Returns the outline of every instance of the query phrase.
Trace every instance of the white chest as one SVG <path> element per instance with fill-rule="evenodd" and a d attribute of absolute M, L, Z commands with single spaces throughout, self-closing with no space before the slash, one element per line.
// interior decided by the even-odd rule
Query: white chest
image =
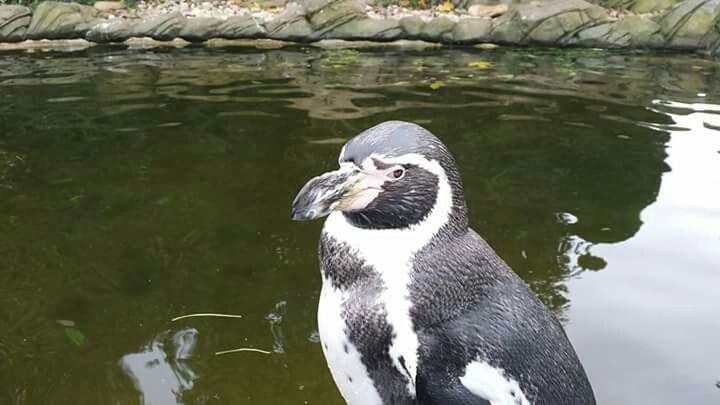
<path fill-rule="evenodd" d="M 386 323 L 392 328 L 394 337 L 389 348 L 390 359 L 399 372 L 407 378 L 407 391 L 411 396 L 415 396 L 415 382 L 418 359 L 418 337 L 414 330 L 410 314 L 412 305 L 409 295 L 409 285 L 411 281 L 412 264 L 411 259 L 416 251 L 420 249 L 426 241 L 412 238 L 400 232 L 383 232 L 359 230 L 349 225 L 341 214 L 330 214 L 323 232 L 337 241 L 353 248 L 355 254 L 376 272 L 382 285 L 381 293 L 375 298 L 378 302 L 368 303 L 384 310 Z M 346 300 L 351 298 L 347 294 L 334 288 L 329 282 L 324 282 L 320 305 L 319 316 L 321 340 L 325 329 L 328 342 L 335 340 L 341 335 L 343 340 L 348 341 L 344 333 L 339 333 L 345 327 L 341 312 Z M 334 358 L 333 353 L 325 353 L 330 364 Z M 347 357 L 343 350 L 341 357 Z"/>
<path fill-rule="evenodd" d="M 335 288 L 329 281 L 323 280 L 323 285 L 321 293 L 318 311 L 318 328 L 324 354 L 329 368 L 336 384 L 347 404 L 352 405 L 382 405 L 382 401 L 366 368 L 362 362 L 361 355 L 355 346 L 351 343 L 347 333 L 347 327 L 342 314 L 347 295 L 340 290 Z"/>

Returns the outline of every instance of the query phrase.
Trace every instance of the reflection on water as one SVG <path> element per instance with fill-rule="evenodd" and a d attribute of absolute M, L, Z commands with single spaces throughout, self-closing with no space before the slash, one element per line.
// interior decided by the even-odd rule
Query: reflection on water
<path fill-rule="evenodd" d="M 187 363 L 195 347 L 198 331 L 191 328 L 186 328 L 173 334 L 170 340 L 172 346 L 167 348 L 164 341 L 167 336 L 158 336 L 145 346 L 141 352 L 128 354 L 122 357 L 120 363 L 123 369 L 132 380 L 136 388 L 141 394 L 141 402 L 148 405 L 182 404 L 182 392 L 192 389 L 196 375 Z"/>
<path fill-rule="evenodd" d="M 332 168 L 343 140 L 382 120 L 400 119 L 418 122 L 438 134 L 455 154 L 463 174 L 472 224 L 565 322 L 603 404 L 646 403 L 638 394 L 652 392 L 653 404 L 716 404 L 720 393 L 712 385 L 720 371 L 703 357 L 718 335 L 716 288 L 718 189 L 718 107 L 720 96 L 717 62 L 688 55 L 627 53 L 587 50 L 437 50 L 333 51 L 300 47 L 267 51 L 241 48 L 129 51 L 101 48 L 69 53 L 5 54 L 0 64 L 0 326 L 0 402 L 36 404 L 72 397 L 78 403 L 145 403 L 340 403 L 317 342 L 315 318 L 320 283 L 315 252 L 320 224 L 297 225 L 289 220 L 289 202 L 309 174 Z M 171 334 L 169 320 L 180 314 L 206 311 L 242 314 L 243 319 L 185 319 L 187 329 Z M 273 348 L 273 354 L 241 353 L 215 357 L 215 351 L 236 347 Z M 69 339 L 58 320 L 72 320 L 78 336 Z"/>

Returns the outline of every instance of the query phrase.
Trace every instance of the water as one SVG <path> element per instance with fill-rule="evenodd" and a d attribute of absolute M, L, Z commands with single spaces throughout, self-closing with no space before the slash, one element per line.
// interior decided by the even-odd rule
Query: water
<path fill-rule="evenodd" d="M 385 119 L 415 120 L 439 135 L 456 155 L 464 177 L 472 224 L 563 320 L 592 381 L 600 404 L 720 404 L 718 348 L 720 325 L 720 64 L 691 55 L 626 53 L 586 50 L 494 49 L 347 51 L 303 47 L 271 50 L 248 48 L 125 51 L 111 48 L 62 53 L 2 53 L 0 61 L 0 404 L 21 404 L 153 404 L 341 404 L 318 345 L 315 318 L 320 283 L 315 249 L 321 223 L 290 222 L 290 200 L 306 179 L 335 166 L 342 140 Z M 243 315 L 242 319 L 194 318 L 171 322 L 172 317 L 195 312 L 223 312 Z M 266 350 L 273 353 L 244 352 L 215 356 L 215 352 L 243 347 Z"/>

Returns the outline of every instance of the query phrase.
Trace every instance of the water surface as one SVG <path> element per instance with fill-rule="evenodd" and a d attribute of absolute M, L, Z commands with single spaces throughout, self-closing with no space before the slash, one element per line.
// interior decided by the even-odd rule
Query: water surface
<path fill-rule="evenodd" d="M 310 177 L 333 167 L 343 140 L 383 120 L 400 119 L 421 123 L 442 138 L 457 157 L 464 179 L 472 225 L 562 319 L 591 379 L 600 404 L 720 404 L 718 345 L 720 329 L 720 64 L 691 55 L 628 53 L 586 50 L 334 50 L 299 47 L 273 50 L 246 48 L 127 51 L 105 47 L 77 52 L 2 53 L 0 61 L 0 403 L 17 404 L 341 404 L 317 342 L 315 314 L 320 285 L 316 248 L 321 223 L 300 224 L 289 221 L 290 202 L 300 186 Z M 243 319 L 187 319 L 171 323 L 172 317 L 193 312 L 241 313 Z M 246 352 L 216 356 L 217 351 L 242 347 L 264 349 L 273 354 Z"/>

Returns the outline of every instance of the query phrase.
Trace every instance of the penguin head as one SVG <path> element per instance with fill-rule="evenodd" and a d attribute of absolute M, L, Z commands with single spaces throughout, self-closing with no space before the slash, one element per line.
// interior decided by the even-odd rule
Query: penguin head
<path fill-rule="evenodd" d="M 432 222 L 433 227 L 463 232 L 467 230 L 467 217 L 462 185 L 455 161 L 445 145 L 429 131 L 416 124 L 398 121 L 388 121 L 366 130 L 351 139 L 343 146 L 338 159 L 340 168 L 311 179 L 300 191 L 293 202 L 293 220 L 312 220 L 339 210 L 355 227 L 367 229 L 403 229 L 416 227 Z"/>

